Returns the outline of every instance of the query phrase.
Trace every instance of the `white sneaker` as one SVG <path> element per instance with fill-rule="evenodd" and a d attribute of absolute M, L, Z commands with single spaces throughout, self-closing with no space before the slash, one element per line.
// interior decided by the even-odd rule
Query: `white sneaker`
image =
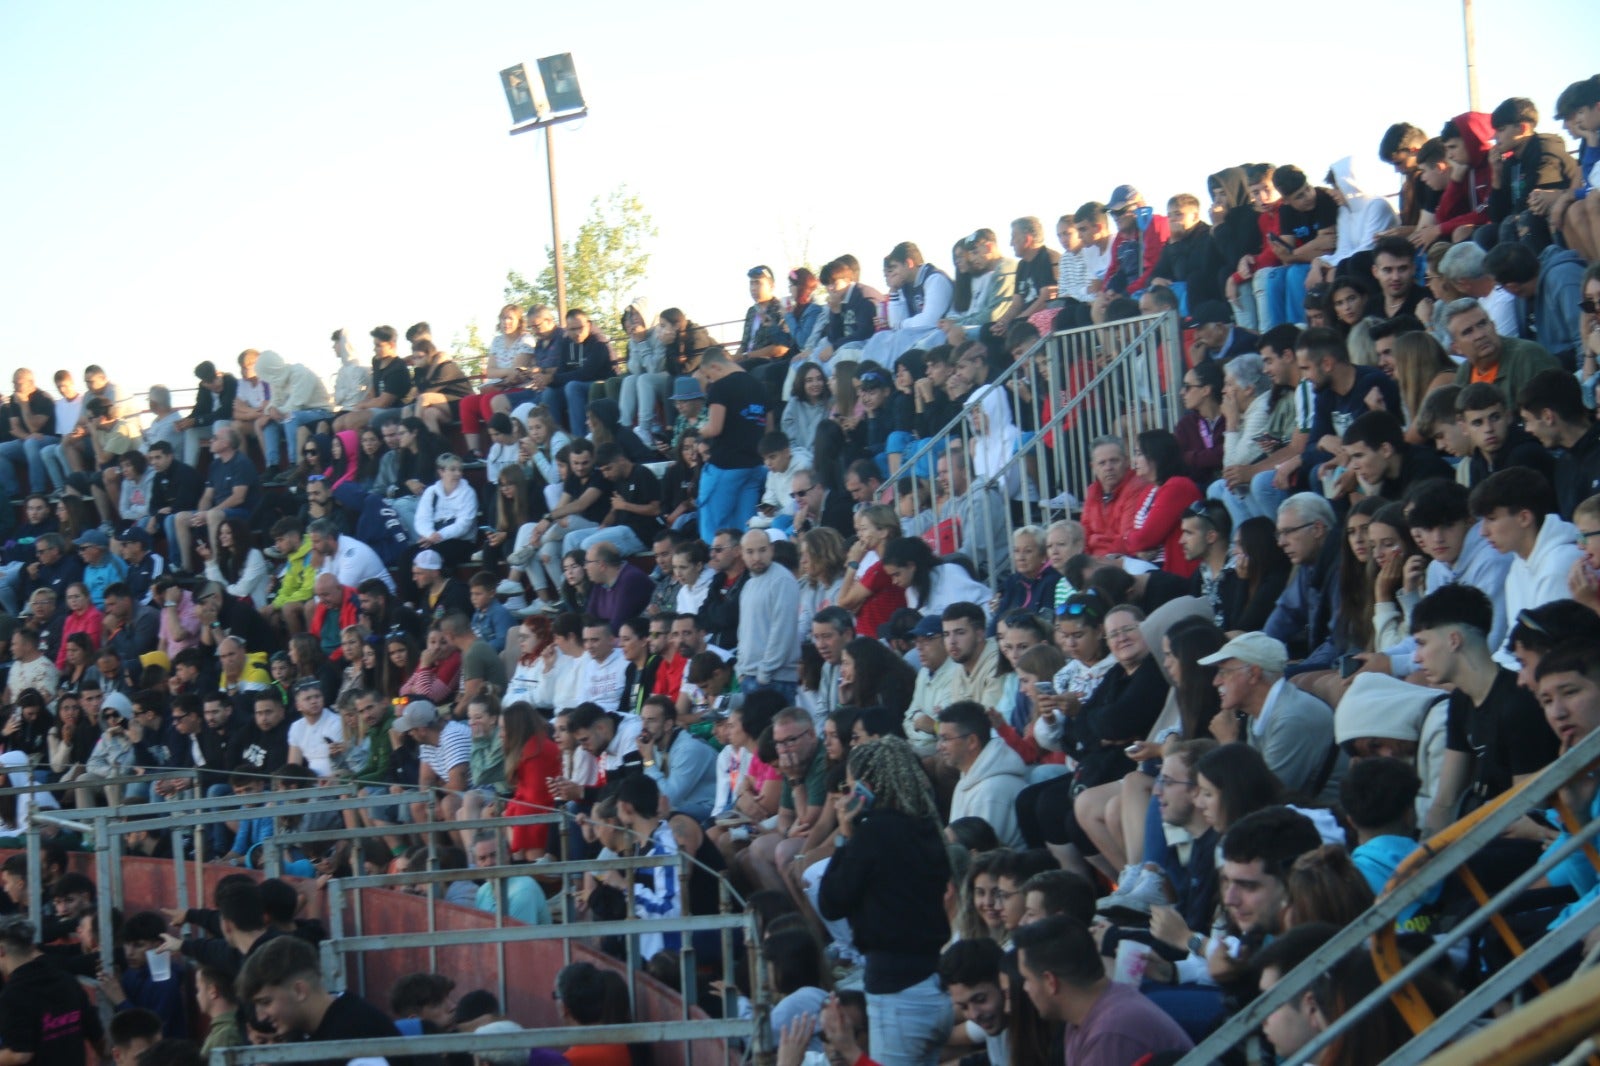
<path fill-rule="evenodd" d="M 524 592 L 524 586 L 519 582 L 507 579 L 500 581 L 495 590 L 497 596 L 510 596 L 519 595 Z"/>

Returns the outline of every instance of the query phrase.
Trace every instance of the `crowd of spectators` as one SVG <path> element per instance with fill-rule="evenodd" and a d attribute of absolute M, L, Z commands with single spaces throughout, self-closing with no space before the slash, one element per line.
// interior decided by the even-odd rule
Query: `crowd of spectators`
<path fill-rule="evenodd" d="M 139 415 L 99 366 L 55 373 L 53 396 L 22 368 L 0 416 L 0 480 L 19 505 L 0 511 L 8 721 L 0 733 L 13 774 L 72 784 L 44 806 L 262 793 L 200 843 L 209 858 L 259 868 L 263 843 L 294 824 L 292 791 L 317 782 L 395 801 L 343 813 L 384 835 L 287 848 L 287 872 L 307 879 L 415 867 L 419 839 L 442 822 L 451 864 L 529 863 L 505 906 L 518 921 L 553 920 L 537 865 L 559 855 L 692 855 L 686 884 L 672 865 L 589 875 L 575 905 L 593 919 L 716 914 L 725 877 L 758 909 L 782 1053 L 912 1066 L 971 1044 L 992 1062 L 1126 1064 L 1181 1053 L 1367 908 L 1420 840 L 1531 777 L 1600 725 L 1600 205 L 1589 194 L 1600 160 L 1600 76 L 1563 90 L 1555 116 L 1580 143 L 1575 156 L 1523 97 L 1444 121 L 1438 135 L 1396 122 L 1378 144 L 1401 189 L 1388 196 L 1348 156 L 1311 175 L 1291 164 L 1229 166 L 1208 177 L 1209 222 L 1199 196 L 1176 194 L 1157 215 L 1131 184 L 1060 217 L 1055 251 L 1037 219 L 961 238 L 948 273 L 907 241 L 883 256 L 880 292 L 851 255 L 785 276 L 753 267 L 743 329 L 720 344 L 681 310 L 629 303 L 615 344 L 585 311 L 506 305 L 477 379 L 434 344 L 427 325 L 373 328 L 370 365 L 335 331 L 336 374 L 248 349 L 231 372 L 204 361 L 186 413 L 158 385 Z M 1082 510 L 1015 527 L 1010 457 L 1036 433 L 1069 448 L 1050 413 L 1077 396 L 1037 397 L 994 383 L 1019 358 L 1039 358 L 1051 381 L 1086 383 L 1096 369 L 1042 336 L 1167 312 L 1184 322 L 1177 424 L 1092 441 L 1090 485 L 1048 485 Z M 206 915 L 132 915 L 121 925 L 116 1005 L 154 1011 L 175 1038 L 171 994 L 152 990 L 152 943 L 199 963 L 199 1004 L 245 1004 L 260 1039 L 390 1033 L 377 1009 L 326 992 L 291 911 L 265 933 L 219 895 L 220 924 L 204 949 L 166 942 L 168 922 L 208 928 Z M 1264 1035 L 1281 1057 L 1305 1045 L 1376 980 L 1363 950 L 1269 1020 Z M 31 955 L 35 938 L 83 952 L 86 929 L 13 924 L 0 931 L 0 1043 L 20 1048 L 7 1011 L 57 977 Z M 1558 818 L 1534 812 L 1474 862 L 1484 882 L 1505 885 L 1566 832 Z M 1580 858 L 1511 919 L 1526 940 L 1564 923 L 1600 890 Z M 1322 1063 L 1378 1062 L 1408 1031 L 1389 1006 L 1330 1045 Z M 1441 1006 L 1497 965 L 1486 950 L 1417 987 Z M 489 834 L 447 823 L 552 810 L 572 815 L 572 832 L 526 824 Z M 676 980 L 677 933 L 638 936 L 653 973 Z M 1445 895 L 1417 904 L 1401 927 L 1425 937 L 1461 904 Z M 1600 817 L 1592 778 L 1568 786 L 1570 809 Z M 700 1001 L 749 1010 L 750 988 L 716 987 Z M 0 831 L 19 832 L 27 813 L 0 797 Z M 460 882 L 460 901 L 493 909 L 499 894 Z M 87 1012 L 61 1041 L 101 1039 Z M 570 1017 L 599 1017 L 603 988 Z"/>

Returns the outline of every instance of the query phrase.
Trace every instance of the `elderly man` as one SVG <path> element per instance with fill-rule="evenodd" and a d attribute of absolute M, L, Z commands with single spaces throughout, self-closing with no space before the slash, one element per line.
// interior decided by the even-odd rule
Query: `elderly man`
<path fill-rule="evenodd" d="M 1228 642 L 1217 652 L 1199 660 L 1200 665 L 1217 667 L 1214 683 L 1219 696 L 1221 713 L 1213 718 L 1209 730 L 1221 743 L 1244 742 L 1260 751 L 1269 767 L 1289 792 L 1333 802 L 1345 757 L 1334 744 L 1334 715 L 1326 703 L 1290 684 L 1282 677 L 1289 657 L 1282 642 L 1261 632 L 1246 632 Z M 1235 716 L 1245 715 L 1247 727 Z"/>
<path fill-rule="evenodd" d="M 1476 381 L 1486 381 L 1498 386 L 1508 398 L 1520 397 L 1523 387 L 1537 374 L 1546 370 L 1560 369 L 1559 364 L 1540 345 L 1515 337 L 1515 330 L 1503 331 L 1491 320 L 1491 315 L 1478 301 L 1468 298 L 1450 302 L 1436 313 L 1452 340 L 1452 350 L 1468 360 L 1457 369 L 1455 383 L 1463 388 Z"/>
<path fill-rule="evenodd" d="M 938 715 L 937 751 L 944 764 L 959 774 L 952 799 L 950 818 L 977 817 L 990 824 L 1003 847 L 1021 848 L 1023 844 L 1016 817 L 1016 797 L 1025 785 L 1026 768 L 1021 757 L 993 730 L 985 707 L 975 702 L 962 700 L 945 707 Z"/>
<path fill-rule="evenodd" d="M 780 515 L 774 520 L 773 527 L 785 530 L 794 536 L 822 527 L 831 528 L 847 538 L 853 535 L 853 501 L 847 492 L 828 489 L 809 468 L 795 472 L 790 484 L 789 495 L 794 504 L 793 515 Z"/>
<path fill-rule="evenodd" d="M 174 528 L 177 534 L 179 560 L 184 569 L 193 571 L 192 543 L 195 529 L 205 527 L 208 543 L 216 545 L 220 525 L 227 517 L 249 521 L 259 503 L 261 490 L 258 473 L 248 458 L 239 452 L 237 435 L 230 425 L 214 425 L 209 444 L 212 460 L 207 477 L 207 484 L 194 511 L 181 512 L 175 516 Z"/>
<path fill-rule="evenodd" d="M 794 856 L 802 852 L 812 823 L 827 798 L 826 785 L 827 757 L 809 714 L 801 708 L 791 707 L 781 711 L 772 719 L 771 732 L 779 757 L 777 768 L 783 779 L 777 828 L 771 832 L 763 832 L 735 859 L 735 864 L 749 883 L 774 890 L 788 887 L 779 871 L 794 861 Z M 797 790 L 802 796 L 801 803 L 808 813 L 803 821 L 797 813 Z"/>
<path fill-rule="evenodd" d="M 380 579 L 390 591 L 395 590 L 395 583 L 379 555 L 367 544 L 341 532 L 337 522 L 330 518 L 320 518 L 310 523 L 308 529 L 312 544 L 312 561 L 319 573 L 332 574 L 340 585 L 354 589 L 367 579 Z"/>
<path fill-rule="evenodd" d="M 1106 436 L 1092 441 L 1090 454 L 1095 483 L 1086 496 L 1083 507 L 1082 521 L 1085 531 L 1085 551 L 1092 555 L 1101 556 L 1125 553 L 1124 536 L 1133 523 L 1133 513 L 1149 484 L 1132 472 L 1124 441 L 1120 437 Z"/>
<path fill-rule="evenodd" d="M 1475 243 L 1469 241 L 1456 244 L 1441 259 L 1438 269 L 1440 276 L 1465 297 L 1480 303 L 1502 336 L 1515 337 L 1519 333 L 1516 299 L 1512 293 L 1497 284 L 1487 265 L 1487 252 Z"/>
<path fill-rule="evenodd" d="M 627 620 L 645 613 L 655 588 L 647 574 L 628 563 L 616 545 L 603 540 L 590 544 L 585 550 L 585 574 L 593 584 L 587 608 L 590 613 L 608 623 L 614 632 Z"/>
<path fill-rule="evenodd" d="M 741 554 L 749 576 L 739 594 L 738 658 L 737 665 L 742 691 L 748 693 L 760 689 L 771 688 L 782 694 L 786 701 L 794 699 L 800 655 L 799 630 L 793 623 L 799 609 L 799 587 L 796 578 L 786 567 L 775 565 L 771 537 L 763 530 L 750 530 L 741 539 Z"/>
<path fill-rule="evenodd" d="M 317 639 L 325 654 L 336 657 L 339 653 L 342 631 L 346 627 L 359 622 L 359 601 L 354 589 L 342 585 L 332 573 L 323 572 L 317 575 L 314 584 L 312 605 L 308 633 Z"/>
<path fill-rule="evenodd" d="M 976 484 L 972 482 L 964 445 L 959 438 L 951 438 L 945 452 L 937 459 L 936 476 L 943 498 L 938 514 L 941 521 L 951 518 L 959 519 L 962 536 L 961 548 L 983 573 L 996 578 L 1009 567 L 1011 561 L 1007 549 L 1007 503 L 995 480 L 986 479 Z"/>
<path fill-rule="evenodd" d="M 1263 630 L 1299 653 L 1300 658 L 1285 669 L 1288 675 L 1331 668 L 1341 647 L 1337 629 L 1340 524 L 1327 500 L 1313 493 L 1298 493 L 1286 499 L 1277 512 L 1277 542 L 1295 567 L 1289 583 Z"/>

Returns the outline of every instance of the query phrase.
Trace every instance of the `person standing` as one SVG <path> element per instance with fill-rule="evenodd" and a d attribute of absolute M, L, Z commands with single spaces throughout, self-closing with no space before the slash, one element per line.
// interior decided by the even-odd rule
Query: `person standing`
<path fill-rule="evenodd" d="M 707 381 L 708 420 L 700 435 L 710 442 L 710 455 L 702 472 L 697 502 L 701 539 L 710 544 L 720 528 L 742 525 L 745 519 L 755 513 L 767 474 L 758 447 L 766 428 L 767 399 L 759 382 L 735 363 L 721 347 L 712 347 L 701 356 L 701 372 Z"/>
<path fill-rule="evenodd" d="M 933 792 L 919 760 L 905 740 L 890 736 L 853 747 L 847 760 L 847 779 L 854 790 L 835 799 L 839 831 L 835 850 L 820 883 L 818 901 L 821 916 L 828 921 L 849 920 L 855 947 L 866 956 L 864 979 L 871 1044 L 877 1061 L 886 1066 L 934 1066 L 951 1030 L 952 1010 L 937 977 L 939 955 L 951 932 L 942 900 L 950 872 Z"/>
<path fill-rule="evenodd" d="M 771 538 L 765 531 L 753 530 L 743 536 L 740 547 L 749 576 L 739 594 L 739 618 L 737 647 L 741 650 L 738 667 L 742 691 L 748 694 L 758 689 L 775 689 L 787 700 L 793 699 L 798 681 L 799 632 L 792 620 L 797 617 L 799 598 L 798 581 L 786 567 L 775 565 Z"/>

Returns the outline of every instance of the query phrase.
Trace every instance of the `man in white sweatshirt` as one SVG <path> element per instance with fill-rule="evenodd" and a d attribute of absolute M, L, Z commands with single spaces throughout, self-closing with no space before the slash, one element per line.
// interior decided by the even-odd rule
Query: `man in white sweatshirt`
<path fill-rule="evenodd" d="M 939 324 L 949 311 L 953 296 L 953 284 L 947 275 L 937 267 L 926 262 L 916 244 L 902 241 L 892 249 L 883 262 L 885 279 L 891 291 L 888 306 L 886 330 L 881 330 L 868 339 L 861 360 L 874 362 L 892 372 L 899 355 L 914 348 L 930 347 L 944 340 Z"/>
<path fill-rule="evenodd" d="M 1016 848 L 1024 845 L 1016 819 L 1016 797 L 1025 784 L 1026 767 L 1021 758 L 1002 738 L 993 732 L 987 710 L 975 701 L 959 701 L 944 708 L 938 715 L 938 750 L 941 760 L 960 774 L 951 802 L 950 821 L 965 817 L 980 817 L 993 828 L 1002 846 Z"/>
<path fill-rule="evenodd" d="M 1532 469 L 1513 467 L 1492 474 L 1473 489 L 1470 500 L 1472 515 L 1481 522 L 1482 534 L 1493 547 L 1511 555 L 1502 597 L 1505 618 L 1514 622 L 1520 612 L 1568 596 L 1567 576 L 1581 554 L 1575 525 L 1559 517 L 1556 493 L 1547 479 Z M 1497 662 L 1511 669 L 1520 668 L 1507 642 L 1494 650 Z"/>

